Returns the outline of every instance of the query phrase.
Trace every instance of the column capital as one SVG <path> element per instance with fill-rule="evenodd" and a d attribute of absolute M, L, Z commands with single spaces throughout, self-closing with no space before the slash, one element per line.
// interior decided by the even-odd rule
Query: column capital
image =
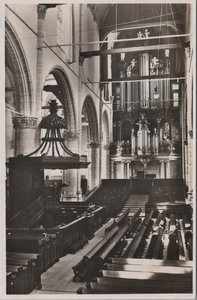
<path fill-rule="evenodd" d="M 110 149 L 110 144 L 104 144 L 103 147 L 103 149 L 107 151 L 108 150 Z"/>
<path fill-rule="evenodd" d="M 43 19 L 44 20 L 46 15 L 46 11 L 47 9 L 46 5 L 40 4 L 38 4 L 37 7 L 38 18 L 41 19 Z"/>
<path fill-rule="evenodd" d="M 22 116 L 18 117 L 15 117 L 14 120 L 14 124 L 15 128 L 28 129 L 26 128 L 31 129 L 36 129 L 37 127 L 37 122 L 38 118 L 36 117 L 31 117 Z"/>
<path fill-rule="evenodd" d="M 88 144 L 88 147 L 92 149 L 95 149 L 100 147 L 100 143 L 96 142 L 92 142 Z"/>
<path fill-rule="evenodd" d="M 64 138 L 67 139 L 73 139 L 74 140 L 79 139 L 79 133 L 75 131 L 67 131 L 65 130 L 63 134 Z"/>

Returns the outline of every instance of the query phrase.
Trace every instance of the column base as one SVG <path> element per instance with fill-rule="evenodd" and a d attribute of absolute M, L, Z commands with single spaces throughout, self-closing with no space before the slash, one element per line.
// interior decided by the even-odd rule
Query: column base
<path fill-rule="evenodd" d="M 79 199 L 77 196 L 66 196 L 61 198 L 61 202 L 65 202 L 70 201 L 68 202 L 72 201 L 74 202 L 78 201 L 82 201 L 80 200 Z"/>

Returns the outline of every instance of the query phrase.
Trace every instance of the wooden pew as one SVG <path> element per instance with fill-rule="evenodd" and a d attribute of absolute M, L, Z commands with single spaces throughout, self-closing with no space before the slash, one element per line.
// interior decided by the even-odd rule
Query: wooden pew
<path fill-rule="evenodd" d="M 120 216 L 115 219 L 112 224 L 105 229 L 105 235 L 112 229 L 116 226 L 118 225 L 120 227 L 125 221 L 130 211 L 129 207 L 124 213 L 120 214 Z"/>
<path fill-rule="evenodd" d="M 175 214 L 170 214 L 170 232 L 174 232 L 176 229 L 176 223 Z"/>
<path fill-rule="evenodd" d="M 80 281 L 89 280 L 96 275 L 96 274 L 101 267 L 108 256 L 129 228 L 129 219 L 126 224 L 120 229 L 118 226 L 114 228 L 105 236 L 103 240 L 98 243 L 77 265 L 73 267 L 73 270 L 75 274 L 74 281 Z"/>
<path fill-rule="evenodd" d="M 166 290 L 166 286 L 164 284 L 160 283 L 160 285 L 154 286 L 154 285 L 150 287 L 151 286 L 144 285 L 140 287 L 135 285 L 131 286 L 130 285 L 122 287 L 118 286 L 109 285 L 97 284 L 93 282 L 92 284 L 91 282 L 91 294 L 130 294 L 128 293 L 137 294 L 156 294 L 165 293 L 169 294 L 174 293 L 191 293 L 192 288 L 191 287 L 191 283 L 189 286 L 187 285 L 182 286 L 177 288 L 177 282 L 173 282 Z M 84 292 L 82 293 L 86 293 L 88 292 Z"/>
<path fill-rule="evenodd" d="M 8 265 L 6 267 L 6 272 L 10 272 L 16 276 L 16 288 L 15 293 L 18 294 L 27 294 L 31 291 L 28 288 L 29 285 L 28 280 L 28 274 L 27 267 L 24 266 Z"/>
<path fill-rule="evenodd" d="M 6 272 L 6 293 L 9 294 L 16 294 L 17 290 L 16 281 L 16 275 L 14 273 L 10 272 Z"/>
<path fill-rule="evenodd" d="M 41 267 L 41 256 L 40 254 L 30 253 L 21 253 L 11 252 L 7 252 L 6 255 L 7 259 L 28 259 L 32 261 L 36 266 L 35 279 L 35 286 L 37 289 L 41 289 L 42 285 L 41 284 L 41 272 L 42 274 Z"/>
<path fill-rule="evenodd" d="M 7 232 L 8 234 L 11 233 L 11 234 L 27 236 L 28 235 L 33 237 L 44 238 L 47 243 L 48 255 L 49 256 L 48 259 L 50 262 L 49 264 L 52 266 L 55 262 L 59 261 L 59 248 L 58 250 L 59 244 L 59 238 L 58 233 L 49 231 L 44 229 L 39 228 L 39 229 L 17 228 L 7 228 Z"/>
<path fill-rule="evenodd" d="M 183 218 L 184 228 L 186 230 L 191 229 L 191 225 L 192 227 L 190 216 L 187 214 L 183 214 Z"/>
<path fill-rule="evenodd" d="M 159 265 L 161 266 L 144 265 L 140 265 L 122 264 L 113 264 L 107 263 L 106 266 L 107 270 L 123 271 L 140 272 L 151 272 L 157 274 L 155 273 L 170 274 L 184 274 L 192 272 L 190 267 L 182 267 L 170 266 L 165 266 Z"/>
<path fill-rule="evenodd" d="M 162 240 L 163 228 L 159 228 L 158 234 L 157 237 L 155 244 L 155 245 L 152 256 L 153 259 L 159 259 L 161 255 L 162 245 Z"/>
<path fill-rule="evenodd" d="M 41 254 L 42 260 L 42 271 L 46 271 L 51 265 L 50 256 L 50 238 L 41 234 L 29 234 L 29 232 L 26 233 L 22 232 L 14 232 L 14 230 L 10 231 L 10 229 L 8 232 L 6 241 L 7 251 L 10 252 L 33 253 L 31 252 L 39 253 Z"/>
<path fill-rule="evenodd" d="M 154 260 L 150 259 L 132 258 L 126 258 L 120 257 L 122 258 L 111 258 L 112 263 L 123 264 L 139 265 L 156 266 L 167 266 L 184 267 L 188 267 L 192 268 L 193 267 L 193 263 L 192 261 L 188 261 L 170 260 Z"/>
<path fill-rule="evenodd" d="M 72 268 L 74 272 L 75 276 L 74 280 L 77 281 L 83 280 L 83 278 L 85 278 L 87 273 L 89 272 L 89 266 L 91 269 L 91 266 L 90 265 L 94 263 L 98 256 L 101 252 L 102 250 L 109 242 L 113 237 L 119 230 L 119 228 L 120 227 L 116 226 L 100 241 L 89 251 L 77 265 Z"/>
<path fill-rule="evenodd" d="M 163 212 L 158 214 L 156 221 L 153 227 L 153 231 L 157 231 L 161 225 L 163 228 L 163 226 L 165 222 L 166 211 L 164 209 Z"/>
<path fill-rule="evenodd" d="M 177 242 L 177 237 L 176 232 L 175 234 L 174 232 L 169 234 L 169 242 L 167 252 L 167 259 L 170 260 L 178 260 L 179 258 L 179 246 Z"/>
<path fill-rule="evenodd" d="M 145 237 L 146 232 L 151 222 L 151 218 L 154 212 L 153 209 L 145 218 L 141 224 L 136 234 L 132 240 L 127 251 L 126 256 L 127 257 L 135 257 L 138 251 L 139 251 L 140 245 Z"/>
<path fill-rule="evenodd" d="M 59 232 L 61 241 L 61 245 L 63 254 L 64 255 L 68 253 L 74 253 L 84 245 L 88 240 L 88 238 L 86 234 L 87 225 L 87 221 L 85 216 L 83 216 L 72 222 L 68 224 L 64 224 L 60 225 L 50 228 L 50 230 L 57 232 Z"/>
<path fill-rule="evenodd" d="M 150 278 L 159 279 L 159 278 L 163 280 L 164 281 L 168 281 L 166 282 L 173 280 L 173 279 L 177 281 L 183 281 L 183 282 L 187 279 L 191 277 L 190 273 L 186 274 L 169 274 L 155 273 L 154 271 L 150 272 L 150 271 L 145 272 L 133 271 L 113 270 L 102 270 L 101 272 L 103 277 L 111 277 L 128 279 L 149 280 Z M 141 266 L 141 270 L 143 269 Z"/>
<path fill-rule="evenodd" d="M 90 282 L 89 287 L 89 292 L 99 294 L 99 293 L 104 294 L 122 294 L 135 293 L 139 294 L 168 293 L 191 293 L 192 289 L 192 285 L 191 281 L 185 281 L 181 285 L 175 280 L 166 282 L 162 280 L 137 280 L 133 279 L 129 280 L 124 280 L 117 278 L 97 278 L 97 282 Z M 88 293 L 88 291 L 85 292 Z"/>
<path fill-rule="evenodd" d="M 106 218 L 105 214 L 105 210 L 104 207 L 97 207 L 93 212 L 92 210 L 93 218 L 93 225 L 94 223 L 93 231 L 96 232 L 102 225 L 103 224 L 105 223 Z M 90 223 L 89 226 L 91 225 Z"/>
<path fill-rule="evenodd" d="M 151 258 L 152 258 L 155 245 L 157 239 L 158 233 L 153 233 L 153 234 L 150 241 L 146 254 L 146 258 L 150 259 Z"/>
<path fill-rule="evenodd" d="M 189 260 L 190 259 L 188 250 L 186 244 L 185 235 L 185 231 L 184 224 L 182 219 L 179 220 L 180 230 L 182 241 L 183 251 L 185 256 L 185 260 Z"/>
<path fill-rule="evenodd" d="M 28 259 L 20 258 L 7 258 L 6 263 L 8 265 L 23 266 L 27 267 L 28 286 L 28 290 L 31 291 L 36 287 L 36 267 L 35 263 Z"/>

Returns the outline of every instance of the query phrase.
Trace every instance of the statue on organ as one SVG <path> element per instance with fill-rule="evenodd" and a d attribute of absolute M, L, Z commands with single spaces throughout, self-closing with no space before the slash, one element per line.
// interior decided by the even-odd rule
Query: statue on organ
<path fill-rule="evenodd" d="M 129 78 L 133 76 L 138 76 L 137 63 L 137 61 L 134 57 L 130 62 L 130 63 L 127 67 L 127 78 Z"/>

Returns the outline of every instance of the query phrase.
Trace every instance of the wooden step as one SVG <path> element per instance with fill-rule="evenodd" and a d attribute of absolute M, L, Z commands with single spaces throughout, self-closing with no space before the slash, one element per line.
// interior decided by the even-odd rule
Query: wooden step
<path fill-rule="evenodd" d="M 167 274 L 185 274 L 191 272 L 191 268 L 189 267 L 184 267 L 168 266 L 159 266 L 143 265 L 139 265 L 121 264 L 109 264 L 109 263 L 106 265 L 108 270 L 115 270 L 137 272 L 149 272 Z"/>
<path fill-rule="evenodd" d="M 150 272 L 139 272 L 125 271 L 107 270 L 102 270 L 102 273 L 103 277 L 126 278 L 124 279 L 133 279 L 148 280 L 152 278 L 156 279 L 160 279 L 165 281 L 169 281 L 173 280 L 182 281 L 184 282 L 187 278 L 191 277 L 191 274 L 166 274 Z"/>
<path fill-rule="evenodd" d="M 167 266 L 184 267 L 188 267 L 192 268 L 193 266 L 193 261 L 189 261 L 167 260 L 157 260 L 147 259 L 129 258 L 112 258 L 112 263 L 123 264 L 139 265 L 156 266 Z"/>

